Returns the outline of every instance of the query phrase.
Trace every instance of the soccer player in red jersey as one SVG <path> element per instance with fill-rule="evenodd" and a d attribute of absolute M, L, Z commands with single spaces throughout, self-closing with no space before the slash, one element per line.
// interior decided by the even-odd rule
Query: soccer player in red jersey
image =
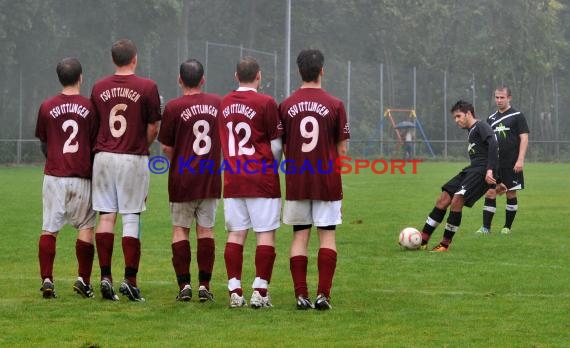
<path fill-rule="evenodd" d="M 257 245 L 255 257 L 256 272 L 250 304 L 253 308 L 272 307 L 267 289 L 271 279 L 275 256 L 275 231 L 280 225 L 280 189 L 278 171 L 278 162 L 281 157 L 282 126 L 278 114 L 277 105 L 272 97 L 256 92 L 261 80 L 261 72 L 258 62 L 250 57 L 245 57 L 238 62 L 235 76 L 239 83 L 239 88 L 222 98 L 218 120 L 219 131 L 224 158 L 221 169 L 224 173 L 224 207 L 225 223 L 228 234 L 224 255 L 228 279 L 228 288 L 230 296 L 230 307 L 243 307 L 246 303 L 243 294 L 241 282 L 243 258 L 243 247 L 250 227 L 256 233 Z"/>
<path fill-rule="evenodd" d="M 215 258 L 214 228 L 217 204 L 221 194 L 221 175 L 220 170 L 221 150 L 217 124 L 219 113 L 220 96 L 204 93 L 200 90 L 205 82 L 203 66 L 198 60 L 190 59 L 180 65 L 179 84 L 183 92 L 182 96 L 167 103 L 163 113 L 161 127 L 158 137 L 164 152 L 170 161 L 168 188 L 173 229 L 172 246 L 172 261 L 179 287 L 178 301 L 189 301 L 192 296 L 190 267 L 191 253 L 189 233 L 193 220 L 196 219 L 197 255 L 199 284 L 198 297 L 201 302 L 214 299 L 209 287 Z"/>
<path fill-rule="evenodd" d="M 93 170 L 93 209 L 99 212 L 99 220 L 95 237 L 101 272 L 101 290 L 103 298 L 111 300 L 119 300 L 113 288 L 111 266 L 114 241 L 114 228 L 118 212 L 122 217 L 122 246 L 125 264 L 124 279 L 119 290 L 132 301 L 144 301 L 137 286 L 137 276 L 141 252 L 140 237 L 140 213 L 146 209 L 145 202 L 148 191 L 149 179 L 148 160 L 149 148 L 157 136 L 159 123 L 161 118 L 159 93 L 155 81 L 134 75 L 137 65 L 137 48 L 130 40 L 122 39 L 114 43 L 111 50 L 116 73 L 96 82 L 92 89 L 91 98 L 100 119 Z"/>
<path fill-rule="evenodd" d="M 40 139 L 43 153 L 46 157 L 43 186 L 43 227 L 39 242 L 39 255 L 40 273 L 43 283 L 41 290 L 44 298 L 56 298 L 53 280 L 53 268 L 56 251 L 56 240 L 59 230 L 68 222 L 79 231 L 75 246 L 78 263 L 78 278 L 73 287 L 77 293 L 89 299 L 94 296 L 90 280 L 94 256 L 93 233 L 95 222 L 95 214 L 91 204 L 92 153 L 97 133 L 97 116 L 90 100 L 80 95 L 80 87 L 82 80 L 82 66 L 76 58 L 66 58 L 59 62 L 56 69 L 59 80 L 63 87 L 61 93 L 44 101 L 39 109 L 35 136 Z"/>
<path fill-rule="evenodd" d="M 350 132 L 345 109 L 342 102 L 322 89 L 321 84 L 323 75 L 324 55 L 318 50 L 302 50 L 297 57 L 297 63 L 302 80 L 302 86 L 279 105 L 279 111 L 284 130 L 284 151 L 286 159 L 286 196 L 283 215 L 283 223 L 293 226 L 294 233 L 290 253 L 290 268 L 293 280 L 298 309 L 316 308 L 322 310 L 330 309 L 330 292 L 335 271 L 337 256 L 335 236 L 336 225 L 341 224 L 341 203 L 343 196 L 341 174 L 333 167 L 338 158 L 345 155 Z M 308 246 L 312 224 L 316 227 L 319 235 L 320 245 L 317 258 L 319 276 L 317 295 L 314 307 L 309 297 L 307 283 Z"/>

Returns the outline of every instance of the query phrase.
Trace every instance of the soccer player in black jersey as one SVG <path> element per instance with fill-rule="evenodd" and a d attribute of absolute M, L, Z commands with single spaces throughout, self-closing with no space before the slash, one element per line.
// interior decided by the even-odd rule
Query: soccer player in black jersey
<path fill-rule="evenodd" d="M 470 160 L 470 165 L 466 167 L 459 173 L 442 186 L 442 192 L 436 202 L 435 206 L 429 215 L 422 230 L 422 244 L 420 249 L 426 250 L 430 238 L 436 227 L 442 222 L 448 208 L 450 210 L 442 240 L 432 251 L 443 252 L 448 250 L 453 238 L 461 223 L 463 206 L 472 207 L 475 202 L 484 195 L 491 185 L 496 185 L 494 175 L 498 160 L 498 144 L 492 129 L 486 122 L 476 119 L 473 104 L 460 100 L 450 109 L 455 121 L 460 128 L 468 130 L 468 152 Z"/>
<path fill-rule="evenodd" d="M 528 145 L 528 138 L 529 130 L 524 114 L 510 106 L 512 97 L 510 89 L 504 86 L 495 89 L 495 102 L 497 106 L 497 110 L 487 118 L 487 123 L 494 129 L 499 145 L 499 166 L 497 174 L 500 185 L 499 189 L 506 190 L 506 205 L 505 224 L 501 231 L 502 234 L 509 234 L 518 209 L 517 191 L 524 189 L 523 167 Z M 485 195 L 485 202 L 483 208 L 483 226 L 475 233 L 486 234 L 490 232 L 492 220 L 496 211 L 496 202 L 497 190 L 492 188 Z"/>

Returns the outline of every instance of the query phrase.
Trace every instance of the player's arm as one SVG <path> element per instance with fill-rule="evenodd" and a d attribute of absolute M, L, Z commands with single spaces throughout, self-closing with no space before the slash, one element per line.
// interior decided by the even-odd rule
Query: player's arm
<path fill-rule="evenodd" d="M 174 149 L 172 146 L 168 146 L 163 144 L 161 144 L 161 148 L 163 152 L 169 161 L 171 162 L 172 160 L 173 153 Z"/>
<path fill-rule="evenodd" d="M 490 133 L 487 134 L 486 141 L 488 144 L 487 173 L 486 171 L 485 181 L 489 184 L 496 184 L 496 180 L 494 176 L 494 172 L 497 167 L 498 161 L 498 142 L 494 133 L 489 126 Z"/>
<path fill-rule="evenodd" d="M 524 162 L 528 146 L 528 133 L 522 133 L 518 136 L 520 137 L 519 151 L 517 160 L 514 167 L 514 171 L 517 173 L 522 171 L 524 166 Z"/>
<path fill-rule="evenodd" d="M 42 140 L 41 145 L 41 150 L 42 152 L 46 159 L 47 157 L 47 142 L 43 142 Z"/>
<path fill-rule="evenodd" d="M 150 147 L 156 138 L 158 134 L 159 129 L 160 121 L 154 121 L 156 122 L 148 123 L 147 126 L 147 141 L 148 147 Z"/>
<path fill-rule="evenodd" d="M 347 154 L 347 139 L 340 141 L 337 144 L 337 150 L 339 157 L 342 156 L 346 156 Z"/>
<path fill-rule="evenodd" d="M 279 137 L 274 139 L 270 142 L 271 147 L 271 151 L 274 157 L 274 159 L 280 162 L 282 157 L 282 152 L 283 148 L 282 143 L 282 139 L 283 138 Z"/>

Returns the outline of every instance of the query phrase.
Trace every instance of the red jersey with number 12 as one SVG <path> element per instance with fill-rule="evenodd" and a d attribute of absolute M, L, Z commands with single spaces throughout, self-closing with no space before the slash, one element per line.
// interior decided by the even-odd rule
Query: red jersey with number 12
<path fill-rule="evenodd" d="M 286 161 L 286 200 L 312 200 L 335 201 L 343 198 L 341 176 L 335 169 L 335 164 L 338 157 L 337 143 L 350 138 L 350 132 L 346 112 L 342 101 L 334 97 L 322 89 L 318 88 L 303 88 L 298 90 L 280 104 L 279 111 L 285 134 L 285 142 L 284 146 Z"/>
<path fill-rule="evenodd" d="M 149 155 L 147 139 L 147 124 L 161 120 L 160 105 L 160 99 L 156 83 L 154 81 L 131 74 L 132 75 L 112 75 L 96 82 L 92 89 L 91 99 L 97 110 L 100 120 L 100 124 L 96 147 L 96 151 L 138 155 Z"/>
<path fill-rule="evenodd" d="M 224 198 L 277 198 L 281 197 L 278 172 L 279 168 L 269 168 L 276 163 L 271 150 L 271 140 L 282 137 L 282 127 L 279 119 L 277 105 L 272 97 L 250 90 L 232 91 L 223 98 L 220 106 L 219 125 L 220 138 L 224 157 L 222 168 L 224 175 Z"/>
<path fill-rule="evenodd" d="M 97 134 L 97 115 L 89 99 L 79 95 L 69 95 L 59 94 L 43 102 L 39 109 L 35 135 L 42 142 L 47 143 L 47 156 L 44 171 L 46 175 L 61 177 L 70 177 L 91 178 L 92 164 L 91 157 Z"/>

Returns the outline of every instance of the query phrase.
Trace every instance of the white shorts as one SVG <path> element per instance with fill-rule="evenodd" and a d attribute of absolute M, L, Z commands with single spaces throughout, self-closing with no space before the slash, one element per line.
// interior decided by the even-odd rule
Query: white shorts
<path fill-rule="evenodd" d="M 341 211 L 342 201 L 299 200 L 290 201 L 286 200 L 284 205 L 283 218 L 283 222 L 288 225 L 313 225 L 317 227 L 322 227 L 334 225 L 340 225 L 342 222 L 342 215 Z"/>
<path fill-rule="evenodd" d="M 145 203 L 148 192 L 149 181 L 148 156 L 100 152 L 95 155 L 93 170 L 92 186 L 93 188 L 93 208 L 95 211 L 125 214 L 130 214 L 139 213 L 147 209 Z"/>
<path fill-rule="evenodd" d="M 277 229 L 280 225 L 281 198 L 224 198 L 224 210 L 226 229 L 230 232 L 244 230 L 251 228 L 256 232 L 264 232 Z"/>
<path fill-rule="evenodd" d="M 198 225 L 207 228 L 212 228 L 215 224 L 215 218 L 217 209 L 218 199 L 204 199 L 200 200 L 196 200 L 188 202 L 170 202 L 170 209 L 172 225 L 186 228 L 190 228 L 195 218 Z"/>
<path fill-rule="evenodd" d="M 57 177 L 45 175 L 43 182 L 43 225 L 42 230 L 49 232 L 57 232 L 67 223 L 80 230 L 95 227 L 95 212 L 92 208 L 91 201 L 91 179 L 72 177 Z"/>

